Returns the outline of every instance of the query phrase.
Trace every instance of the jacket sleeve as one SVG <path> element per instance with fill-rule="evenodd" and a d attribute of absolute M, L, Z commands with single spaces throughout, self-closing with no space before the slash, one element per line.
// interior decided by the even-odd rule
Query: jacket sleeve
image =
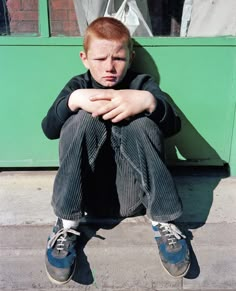
<path fill-rule="evenodd" d="M 170 97 L 160 89 L 158 85 L 154 79 L 150 76 L 146 75 L 146 78 L 144 79 L 143 88 L 141 89 L 151 92 L 156 99 L 157 103 L 157 105 L 155 109 L 152 113 L 147 115 L 149 118 L 156 122 L 163 133 L 164 137 L 169 137 L 179 132 L 181 128 L 181 120 L 179 116 L 178 115 L 173 102 Z"/>
<path fill-rule="evenodd" d="M 47 114 L 42 121 L 41 126 L 42 124 L 42 129 L 45 135 L 50 139 L 56 139 L 60 137 L 60 132 L 63 125 L 68 118 L 72 115 L 76 113 L 76 112 L 71 111 L 68 106 L 68 100 L 70 96 L 73 91 L 79 88 L 77 80 L 73 77 L 65 86 L 60 93 L 48 111 Z"/>

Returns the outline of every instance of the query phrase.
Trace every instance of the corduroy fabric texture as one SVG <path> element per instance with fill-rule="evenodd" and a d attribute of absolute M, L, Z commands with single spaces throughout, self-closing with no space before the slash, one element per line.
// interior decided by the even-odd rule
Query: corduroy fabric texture
<path fill-rule="evenodd" d="M 54 184 L 52 203 L 55 214 L 62 219 L 79 220 L 85 211 L 95 216 L 126 217 L 134 215 L 144 207 L 148 217 L 153 220 L 161 222 L 171 221 L 179 217 L 182 213 L 182 205 L 173 180 L 163 160 L 163 139 L 162 134 L 155 122 L 144 116 L 132 119 L 115 124 L 98 118 L 94 118 L 87 112 L 80 110 L 77 114 L 73 115 L 66 121 L 61 130 L 59 150 L 60 166 Z"/>

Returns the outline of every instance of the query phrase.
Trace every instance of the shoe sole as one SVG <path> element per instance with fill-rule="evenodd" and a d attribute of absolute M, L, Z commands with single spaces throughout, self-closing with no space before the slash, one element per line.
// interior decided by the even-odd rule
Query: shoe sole
<path fill-rule="evenodd" d="M 68 283 L 72 278 L 75 272 L 76 268 L 76 261 L 74 267 L 74 268 L 72 273 L 70 277 L 65 281 L 61 282 L 63 281 L 58 281 L 52 277 L 51 276 L 48 272 L 46 266 L 45 267 L 46 273 L 50 281 L 55 284 L 59 285 L 63 285 Z"/>
<path fill-rule="evenodd" d="M 168 271 L 164 265 L 160 257 L 160 261 L 163 268 L 166 272 L 166 273 L 172 277 L 173 278 L 181 278 L 185 276 L 188 272 L 190 268 L 191 263 L 189 263 L 188 267 L 184 273 L 180 275 L 176 276 L 175 276 L 168 272 Z"/>

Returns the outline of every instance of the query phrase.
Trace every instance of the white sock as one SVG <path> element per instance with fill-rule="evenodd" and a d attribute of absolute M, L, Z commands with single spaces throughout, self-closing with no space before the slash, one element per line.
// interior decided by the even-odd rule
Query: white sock
<path fill-rule="evenodd" d="M 170 223 L 166 222 L 159 222 L 151 220 L 152 226 L 157 226 L 158 224 L 167 225 Z"/>
<path fill-rule="evenodd" d="M 159 223 L 159 222 L 151 220 L 152 225 L 155 226 Z"/>
<path fill-rule="evenodd" d="M 67 229 L 73 228 L 74 229 L 78 227 L 79 223 L 79 221 L 68 220 L 62 219 L 63 226 L 66 230 Z"/>

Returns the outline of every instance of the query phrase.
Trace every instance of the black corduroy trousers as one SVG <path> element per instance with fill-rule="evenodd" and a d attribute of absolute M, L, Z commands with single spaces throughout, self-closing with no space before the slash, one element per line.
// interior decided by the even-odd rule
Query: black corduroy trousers
<path fill-rule="evenodd" d="M 52 203 L 55 214 L 62 219 L 78 220 L 83 216 L 85 211 L 91 215 L 115 217 L 126 217 L 135 215 L 140 209 L 144 208 L 148 217 L 155 221 L 164 222 L 173 221 L 182 214 L 182 205 L 174 182 L 163 160 L 164 154 L 162 134 L 155 122 L 145 116 L 135 118 L 115 124 L 108 121 L 104 121 L 100 118 L 94 118 L 87 112 L 81 110 L 76 114 L 71 116 L 62 127 L 60 138 L 59 151 L 60 165 L 54 183 Z"/>

